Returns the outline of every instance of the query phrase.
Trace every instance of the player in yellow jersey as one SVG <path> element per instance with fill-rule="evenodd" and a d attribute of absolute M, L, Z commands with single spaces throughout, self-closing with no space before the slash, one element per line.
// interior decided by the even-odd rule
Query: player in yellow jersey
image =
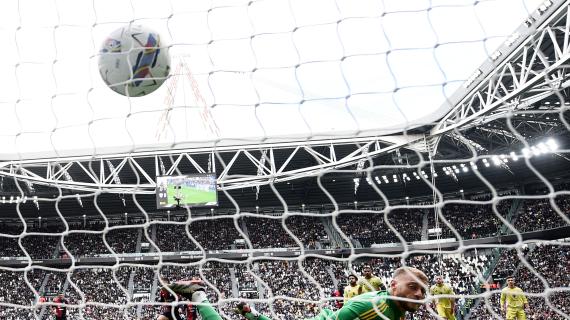
<path fill-rule="evenodd" d="M 344 289 L 344 301 L 345 303 L 350 299 L 353 297 L 358 295 L 358 289 L 359 287 L 357 283 L 358 279 L 355 275 L 349 275 L 348 277 L 349 283 Z"/>
<path fill-rule="evenodd" d="M 504 288 L 501 293 L 500 302 L 501 310 L 504 315 L 506 311 L 506 320 L 512 320 L 516 319 L 519 320 L 525 320 L 526 318 L 525 309 L 529 309 L 528 301 L 522 289 L 515 286 L 515 281 L 513 277 L 507 277 L 507 287 Z"/>
<path fill-rule="evenodd" d="M 455 299 L 448 297 L 444 297 L 440 298 L 437 298 L 436 306 L 436 310 L 439 316 L 445 319 L 450 320 L 455 320 Z M 430 294 L 434 296 L 441 295 L 453 295 L 455 294 L 453 290 L 450 285 L 443 282 L 443 276 L 439 275 L 435 277 L 435 283 L 430 289 Z"/>
<path fill-rule="evenodd" d="M 358 294 L 366 293 L 367 292 L 380 291 L 387 290 L 379 277 L 372 275 L 372 269 L 370 265 L 365 265 L 362 272 L 363 276 L 358 282 Z"/>

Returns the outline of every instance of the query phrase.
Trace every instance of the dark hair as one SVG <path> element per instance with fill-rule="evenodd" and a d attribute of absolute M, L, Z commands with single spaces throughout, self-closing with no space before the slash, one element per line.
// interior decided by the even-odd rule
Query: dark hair
<path fill-rule="evenodd" d="M 356 279 L 357 281 L 358 279 L 359 278 L 355 275 L 352 274 L 348 276 L 348 280 L 349 279 L 352 277 Z"/>

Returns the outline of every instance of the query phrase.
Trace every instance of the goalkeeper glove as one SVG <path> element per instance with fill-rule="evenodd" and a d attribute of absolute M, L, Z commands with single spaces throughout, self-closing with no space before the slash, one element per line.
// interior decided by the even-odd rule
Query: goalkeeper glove
<path fill-rule="evenodd" d="M 194 302 L 202 302 L 200 301 L 194 301 L 194 297 L 195 293 L 204 293 L 196 296 L 205 296 L 205 287 L 203 286 L 201 281 L 197 280 L 192 280 L 190 281 L 180 281 L 169 284 L 168 287 L 174 292 L 181 295 L 186 298 L 190 299 Z"/>

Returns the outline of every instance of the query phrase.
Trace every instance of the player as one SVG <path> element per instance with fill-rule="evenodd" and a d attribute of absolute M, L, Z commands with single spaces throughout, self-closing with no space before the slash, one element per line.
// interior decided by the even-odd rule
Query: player
<path fill-rule="evenodd" d="M 62 305 L 55 305 L 52 310 L 55 316 L 55 320 L 65 320 L 67 319 L 66 314 L 67 314 L 67 310 L 66 306 Z M 65 297 L 63 293 L 61 293 L 55 298 L 54 298 L 53 302 L 57 304 L 69 304 L 68 300 Z"/>
<path fill-rule="evenodd" d="M 522 289 L 515 286 L 515 282 L 514 277 L 507 277 L 507 286 L 502 290 L 500 298 L 500 302 L 501 312 L 506 315 L 506 320 L 525 320 L 526 318 L 525 310 L 524 309 L 528 310 L 529 306 L 528 301 Z"/>
<path fill-rule="evenodd" d="M 455 299 L 451 298 L 443 298 L 437 298 L 436 305 L 436 310 L 439 316 L 444 319 L 451 320 L 455 320 Z M 449 284 L 445 284 L 441 275 L 435 276 L 435 283 L 430 289 L 430 294 L 434 296 L 441 295 L 453 295 L 455 294 L 453 290 Z"/>
<path fill-rule="evenodd" d="M 186 311 L 186 320 L 196 320 L 198 319 L 197 312 L 197 308 L 192 303 L 188 303 L 185 307 Z"/>
<path fill-rule="evenodd" d="M 380 278 L 372 275 L 372 269 L 370 265 L 365 265 L 363 269 L 363 277 L 358 282 L 359 287 L 358 290 L 358 294 L 375 291 L 384 291 L 385 287 Z"/>
<path fill-rule="evenodd" d="M 348 277 L 349 283 L 344 289 L 344 301 L 345 303 L 350 299 L 355 296 L 359 295 L 359 287 L 357 283 L 358 281 L 357 277 L 354 275 L 349 275 Z"/>
<path fill-rule="evenodd" d="M 338 282 L 337 289 L 338 290 L 334 290 L 331 296 L 331 297 L 336 298 L 344 297 L 344 288 L 342 284 Z M 334 301 L 334 305 L 336 309 L 341 309 L 344 303 L 343 301 L 336 299 Z"/>
<path fill-rule="evenodd" d="M 347 301 L 341 309 L 335 312 L 328 309 L 323 309 L 313 320 L 323 320 L 327 319 L 342 320 L 352 320 L 356 319 L 367 320 L 377 320 L 382 319 L 399 320 L 404 318 L 406 312 L 414 312 L 421 306 L 422 302 L 403 301 L 390 298 L 392 297 L 405 298 L 413 300 L 422 300 L 424 299 L 428 282 L 427 276 L 421 271 L 415 268 L 409 267 L 401 267 L 395 271 L 388 291 L 376 291 L 365 293 Z M 236 312 L 244 316 L 249 320 L 271 320 L 267 316 L 260 314 L 248 305 L 242 302 L 238 306 Z"/>
<path fill-rule="evenodd" d="M 178 311 L 178 308 L 174 308 L 170 305 L 165 305 L 161 307 L 161 313 L 158 315 L 157 320 L 180 320 L 182 319 Z M 176 301 L 176 297 L 169 291 L 164 287 L 160 289 L 159 296 L 159 302 L 163 302 L 170 303 Z M 170 280 L 166 277 L 161 277 L 161 281 L 166 285 L 170 285 Z"/>
<path fill-rule="evenodd" d="M 201 280 L 193 277 L 193 280 L 187 281 L 180 281 L 173 283 L 167 285 L 172 291 L 181 295 L 185 298 L 189 299 L 191 304 L 195 307 L 202 319 L 203 320 L 222 320 L 222 318 L 217 312 L 210 304 L 207 298 L 203 284 Z"/>

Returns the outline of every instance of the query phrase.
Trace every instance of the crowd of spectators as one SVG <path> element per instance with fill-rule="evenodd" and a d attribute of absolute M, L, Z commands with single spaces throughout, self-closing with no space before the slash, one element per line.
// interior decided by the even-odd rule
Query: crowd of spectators
<path fill-rule="evenodd" d="M 279 218 L 245 217 L 242 221 L 245 223 L 250 240 L 254 249 L 271 248 L 299 247 L 293 239 L 285 230 L 282 224 L 283 220 Z"/>
<path fill-rule="evenodd" d="M 186 224 L 181 224 L 161 223 L 156 225 L 156 237 L 155 242 L 161 252 L 174 252 L 197 251 L 198 247 L 194 240 L 190 238 Z"/>
<path fill-rule="evenodd" d="M 158 275 L 165 275 L 173 280 L 188 279 L 195 275 L 206 280 L 218 290 L 208 289 L 209 298 L 228 319 L 239 319 L 230 311 L 236 302 L 227 302 L 226 298 L 270 299 L 271 303 L 256 303 L 259 310 L 278 319 L 288 320 L 316 316 L 322 307 L 336 307 L 327 300 L 338 287 L 345 285 L 349 274 L 360 274 L 364 264 L 371 264 L 374 272 L 387 286 L 393 271 L 403 263 L 423 269 L 430 279 L 440 273 L 459 295 L 477 292 L 490 260 L 487 253 L 465 252 L 453 255 L 426 254 L 405 256 L 403 262 L 400 256 L 345 261 L 311 258 L 296 260 L 256 260 L 247 263 L 211 262 L 185 266 L 165 264 L 161 267 L 120 267 L 113 278 L 113 269 L 102 267 L 79 268 L 61 272 L 32 269 L 27 272 L 0 270 L 0 302 L 31 306 L 37 299 L 27 282 L 40 294 L 52 297 L 63 290 L 72 305 L 85 304 L 80 308 L 68 308 L 69 319 L 155 319 L 160 307 L 154 306 L 122 308 L 125 303 L 137 301 L 126 292 L 149 292 L 141 301 L 157 301 Z M 139 234 L 144 231 L 142 227 L 117 228 L 118 224 L 93 223 L 69 223 L 72 233 L 62 235 L 65 225 L 33 223 L 27 225 L 26 233 L 35 232 L 46 234 L 24 234 L 18 238 L 0 237 L 0 252 L 3 257 L 16 257 L 24 255 L 21 245 L 34 260 L 55 258 L 62 252 L 61 243 L 76 257 L 91 257 L 111 253 L 103 242 L 103 235 L 115 253 L 136 253 Z M 532 270 L 520 263 L 516 251 L 505 249 L 495 269 L 497 280 L 514 274 L 519 285 L 526 292 L 543 294 L 546 288 L 570 288 L 570 246 L 538 245 L 521 251 Z M 421 240 L 425 215 L 429 229 L 435 227 L 435 214 L 428 210 L 398 210 L 388 211 L 387 217 L 381 212 L 343 213 L 336 219 L 341 231 L 365 247 L 375 244 L 400 243 L 399 234 L 408 242 Z M 198 251 L 198 243 L 206 250 L 236 249 L 236 240 L 243 239 L 232 218 L 206 219 L 183 221 L 179 224 L 166 221 L 151 224 L 148 232 L 162 252 Z M 296 215 L 285 218 L 243 217 L 236 222 L 248 236 L 255 249 L 297 247 L 296 238 L 310 250 L 329 237 L 320 217 Z M 464 240 L 498 235 L 503 226 L 490 205 L 460 203 L 444 205 L 441 213 Z M 548 199 L 525 199 L 514 223 L 517 230 L 523 232 L 565 226 L 565 222 Z M 570 293 L 556 290 L 548 297 L 532 297 L 528 319 L 563 319 L 552 308 L 570 314 Z M 50 313 L 49 308 L 26 309 L 1 306 L 0 319 L 46 318 Z M 494 318 L 489 309 L 498 313 L 498 290 L 471 311 L 471 319 Z M 570 197 L 559 196 L 554 200 L 563 215 L 570 211 Z M 497 204 L 497 211 L 506 219 L 513 201 L 502 201 Z M 20 234 L 23 230 L 4 224 L 0 226 L 0 234 Z M 408 319 L 432 318 L 424 307 L 417 313 Z M 452 230 L 440 221 L 443 238 L 454 237 Z M 106 303 L 109 307 L 95 306 L 91 302 Z M 304 302 L 293 301 L 288 298 L 308 300 Z M 75 232 L 87 229 L 96 233 Z M 388 227 L 387 221 L 395 228 L 395 232 Z M 542 282 L 537 273 L 547 281 Z M 129 288 L 131 274 L 133 281 Z M 461 299 L 459 305 L 467 302 Z"/>
<path fill-rule="evenodd" d="M 495 213 L 491 204 L 483 204 L 451 203 L 445 205 L 441 211 L 442 215 L 453 228 L 464 240 L 494 236 L 499 235 L 503 224 Z M 441 238 L 457 238 L 450 227 L 441 218 L 432 211 L 428 214 L 428 228 L 436 228 L 436 218 L 438 221 L 438 225 L 442 230 Z M 496 206 L 497 212 L 506 219 L 512 205 L 512 201 L 499 201 Z"/>
<path fill-rule="evenodd" d="M 334 290 L 345 285 L 349 274 L 361 274 L 364 265 L 372 266 L 373 274 L 379 277 L 387 287 L 394 270 L 403 264 L 416 267 L 424 271 L 430 280 L 441 273 L 445 282 L 450 283 L 456 294 L 470 294 L 478 291 L 490 259 L 483 253 L 470 251 L 462 254 L 449 255 L 429 254 L 407 256 L 404 260 L 399 256 L 355 260 L 350 263 L 331 259 L 309 258 L 298 260 L 258 260 L 247 263 L 235 263 L 209 262 L 193 265 L 176 265 L 166 264 L 161 267 L 122 267 L 118 269 L 100 268 L 79 268 L 70 273 L 72 284 L 67 279 L 67 271 L 57 272 L 34 269 L 26 273 L 27 281 L 41 294 L 52 295 L 65 290 L 66 297 L 72 305 L 85 304 L 81 308 L 73 307 L 68 309 L 70 319 L 79 319 L 80 312 L 84 319 L 132 319 L 136 318 L 154 319 L 160 310 L 158 306 L 144 307 L 140 315 L 136 307 L 125 309 L 120 307 L 128 301 L 135 301 L 128 296 L 130 275 L 133 274 L 133 289 L 151 292 L 153 287 L 159 287 L 158 274 L 166 276 L 173 280 L 183 280 L 198 276 L 208 281 L 217 291 L 210 287 L 208 291 L 210 299 L 222 313 L 231 319 L 237 319 L 231 312 L 234 302 L 224 301 L 228 298 L 267 298 L 271 303 L 255 303 L 261 311 L 278 319 L 297 319 L 317 315 L 322 307 L 335 307 L 329 300 Z M 519 264 L 515 250 L 505 250 L 495 269 L 495 277 L 504 277 L 508 274 L 515 274 L 518 285 L 526 292 L 543 293 L 546 286 L 535 274 L 541 275 L 546 281 L 548 288 L 567 288 L 570 284 L 570 246 L 552 245 L 539 245 L 532 250 L 526 249 L 521 251 L 532 268 Z M 0 275 L 1 282 L 0 301 L 28 306 L 35 303 L 35 294 L 27 287 L 23 272 L 2 271 Z M 529 319 L 563 319 L 554 312 L 545 299 L 532 297 Z M 553 292 L 548 301 L 562 312 L 570 313 L 570 295 L 566 292 Z M 32 311 L 24 309 L 0 308 L 0 315 L 4 319 L 21 319 L 32 315 Z M 491 319 L 484 302 L 472 311 L 471 319 Z M 408 315 L 407 319 L 420 319 L 433 318 L 423 306 L 417 313 Z M 497 311 L 498 290 L 491 298 L 489 307 Z M 107 303 L 109 307 L 99 307 L 90 302 Z M 158 290 L 155 290 L 149 300 L 156 301 Z M 240 296 L 236 296 L 232 282 L 235 282 Z M 303 301 L 293 301 L 287 298 L 307 300 Z M 465 302 L 461 299 L 457 302 L 461 305 Z M 42 314 L 49 315 L 49 309 Z"/>
<path fill-rule="evenodd" d="M 307 249 L 319 249 L 328 247 L 330 243 L 324 226 L 320 220 L 321 218 L 317 216 L 292 216 L 286 219 L 285 223 L 288 228 Z"/>
<path fill-rule="evenodd" d="M 61 236 L 57 235 L 50 236 L 36 235 L 30 235 L 22 238 L 22 244 L 26 251 L 32 259 L 32 260 L 51 259 L 55 258 L 57 255 L 57 250 L 59 242 L 60 242 Z"/>
<path fill-rule="evenodd" d="M 112 252 L 117 254 L 130 253 L 136 253 L 137 241 L 139 232 L 142 232 L 142 228 L 111 228 L 105 232 L 101 231 L 96 233 L 85 233 L 87 232 L 70 233 L 64 237 L 64 245 L 74 257 L 94 257 L 106 254 L 112 254 Z M 110 251 L 105 244 L 104 238 L 113 251 Z"/>
<path fill-rule="evenodd" d="M 243 240 L 243 238 L 238 231 L 234 223 L 234 219 L 228 218 L 221 218 L 221 219 L 193 220 L 189 225 L 190 232 L 206 251 L 213 250 L 222 250 L 235 249 L 235 243 L 238 239 Z M 214 233 L 208 231 L 210 230 L 215 230 Z"/>
<path fill-rule="evenodd" d="M 515 227 L 519 232 L 523 232 L 539 230 L 543 230 L 570 225 L 562 218 L 561 214 L 566 216 L 567 219 L 570 218 L 568 212 L 570 212 L 570 196 L 558 196 L 553 201 L 556 206 L 553 206 L 550 198 L 536 199 L 529 199 L 525 200 L 523 207 L 518 216 L 515 222 Z M 555 210 L 557 206 L 559 211 Z"/>
<path fill-rule="evenodd" d="M 387 220 L 394 228 L 395 232 L 391 230 L 385 219 L 384 213 L 380 211 L 376 212 L 365 211 L 358 213 L 345 213 L 340 215 L 337 222 L 342 232 L 350 238 L 357 240 L 364 247 L 369 247 L 373 244 L 401 243 L 401 240 L 397 236 L 396 232 L 400 234 L 406 242 L 409 242 L 421 240 L 422 222 L 424 212 L 419 210 L 393 210 L 388 212 Z"/>

